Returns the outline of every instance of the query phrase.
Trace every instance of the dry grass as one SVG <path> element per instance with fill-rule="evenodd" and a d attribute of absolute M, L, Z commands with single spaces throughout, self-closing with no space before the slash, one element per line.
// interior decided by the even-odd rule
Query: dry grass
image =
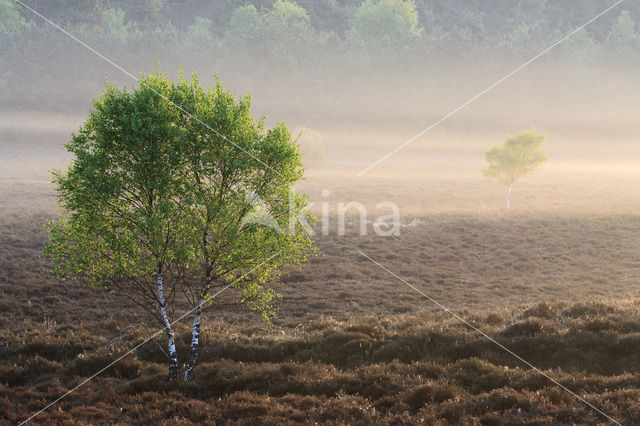
<path fill-rule="evenodd" d="M 640 422 L 639 391 L 640 307 L 634 300 L 633 272 L 637 266 L 637 219 L 594 217 L 588 219 L 515 217 L 487 224 L 470 217 L 425 217 L 425 224 L 396 239 L 357 238 L 320 238 L 320 256 L 285 279 L 281 289 L 285 297 L 280 315 L 272 326 L 232 307 L 211 311 L 203 333 L 203 346 L 195 384 L 170 386 L 165 380 L 164 354 L 152 341 L 37 418 L 38 423 L 165 422 L 172 424 L 236 422 L 242 424 L 295 422 L 350 423 L 506 424 L 599 423 L 605 419 L 445 313 L 435 310 L 405 287 L 351 252 L 355 245 L 446 304 L 454 305 L 463 317 L 626 425 Z M 0 230 L 0 322 L 2 329 L 0 356 L 0 416 L 11 423 L 25 418 L 122 354 L 150 333 L 135 308 L 122 303 L 115 295 L 86 288 L 79 283 L 58 283 L 47 276 L 40 252 L 44 236 L 40 228 L 43 215 L 5 221 Z M 189 336 L 186 326 L 179 327 L 178 345 L 186 347 Z M 588 280 L 595 270 L 608 282 Z M 591 300 L 601 290 L 602 302 Z"/>
<path fill-rule="evenodd" d="M 224 423 L 232 421 L 242 424 L 293 422 L 362 423 L 413 423 L 422 419 L 429 424 L 517 424 L 590 424 L 604 422 L 602 417 L 536 372 L 527 369 L 481 336 L 440 313 L 423 312 L 379 318 L 374 317 L 341 322 L 328 318 L 313 320 L 301 327 L 277 329 L 263 324 L 246 327 L 220 322 L 209 323 L 203 337 L 205 349 L 193 383 L 171 385 L 166 382 L 165 367 L 158 362 L 152 346 L 145 346 L 36 419 L 40 422 L 117 422 Z M 512 319 L 496 324 L 495 313 L 474 312 L 473 323 L 547 372 L 551 376 L 624 424 L 636 424 L 640 419 L 636 398 L 640 397 L 638 367 L 640 304 L 571 304 L 539 305 L 507 312 Z M 141 337 L 137 332 L 125 333 L 115 345 L 94 331 L 77 331 L 70 335 L 69 326 L 54 325 L 49 331 L 40 327 L 25 333 L 2 332 L 6 345 L 0 375 L 3 417 L 13 422 L 24 418 L 110 361 Z"/>
<path fill-rule="evenodd" d="M 482 149 L 471 143 L 468 153 L 433 153 L 422 166 L 409 162 L 407 177 L 384 168 L 366 178 L 367 185 L 353 175 L 358 152 L 336 151 L 335 135 L 327 131 L 327 168 L 314 170 L 301 189 L 314 193 L 327 186 L 333 214 L 338 201 L 361 201 L 369 206 L 386 198 L 400 203 L 404 220 L 420 216 L 422 223 L 391 238 L 357 235 L 357 224 L 348 228 L 347 236 L 318 237 L 319 254 L 299 271 L 291 271 L 276 288 L 284 295 L 279 316 L 269 325 L 252 313 L 230 306 L 209 311 L 203 329 L 203 348 L 194 384 L 166 384 L 162 340 L 149 342 L 34 420 L 41 423 L 93 424 L 97 423 L 238 424 L 324 423 L 333 424 L 598 424 L 607 420 L 430 303 L 355 252 L 362 250 L 624 424 L 640 424 L 640 360 L 640 317 L 638 269 L 640 265 L 640 219 L 635 215 L 640 199 L 630 188 L 640 177 L 628 164 L 591 169 L 551 162 L 547 170 L 516 189 L 513 216 L 501 215 L 502 189 L 477 175 Z M 5 131 L 11 141 L 0 148 L 0 423 L 16 423 L 49 403 L 155 331 L 148 318 L 113 293 L 86 288 L 82 283 L 54 281 L 46 272 L 47 262 L 40 255 L 45 236 L 41 225 L 56 214 L 46 170 L 68 161 L 57 142 L 67 139 L 51 125 L 41 134 Z M 187 324 L 177 325 L 179 347 L 184 350 L 189 340 Z M 364 165 L 385 149 L 376 144 L 359 162 Z M 228 291 L 224 301 L 232 301 L 236 295 Z M 338 170 L 348 163 L 353 170 Z"/>

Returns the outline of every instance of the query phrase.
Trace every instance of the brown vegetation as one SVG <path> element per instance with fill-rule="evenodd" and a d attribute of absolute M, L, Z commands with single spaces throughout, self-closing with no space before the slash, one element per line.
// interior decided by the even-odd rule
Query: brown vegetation
<path fill-rule="evenodd" d="M 287 276 L 281 313 L 273 325 L 228 306 L 213 312 L 202 336 L 203 347 L 195 383 L 170 385 L 166 381 L 162 347 L 152 340 L 33 420 L 40 423 L 165 422 L 169 424 L 209 423 L 278 424 L 285 422 L 432 424 L 593 424 L 606 419 L 472 330 L 434 307 L 351 251 L 356 246 L 434 296 L 488 334 L 625 425 L 639 423 L 640 305 L 631 301 L 636 291 L 632 278 L 637 265 L 637 220 L 631 217 L 578 219 L 517 217 L 488 223 L 464 216 L 424 218 L 426 223 L 396 239 L 319 238 L 320 255 L 304 268 Z M 82 283 L 59 283 L 48 276 L 40 252 L 44 236 L 40 226 L 47 216 L 5 217 L 0 230 L 0 362 L 0 417 L 11 423 L 23 420 L 151 335 L 135 309 L 106 292 L 85 287 Z M 186 347 L 190 338 L 187 325 L 178 326 L 178 345 Z M 608 292 L 628 301 L 604 300 Z M 600 291 L 603 301 L 589 301 Z"/>
<path fill-rule="evenodd" d="M 328 201 L 334 214 L 337 202 L 362 201 L 374 215 L 376 202 L 390 200 L 399 203 L 405 223 L 413 216 L 422 218 L 413 228 L 403 228 L 400 237 L 383 238 L 357 235 L 357 223 L 348 228 L 346 237 L 337 237 L 333 217 L 330 237 L 318 237 L 318 254 L 299 271 L 291 271 L 276 288 L 283 296 L 279 315 L 271 325 L 231 304 L 211 311 L 203 328 L 201 360 L 194 383 L 170 385 L 165 381 L 163 343 L 150 341 L 33 420 L 40 423 L 282 424 L 295 422 L 341 424 L 582 424 L 607 423 L 604 417 L 442 311 L 354 251 L 359 248 L 623 424 L 640 424 L 640 358 L 640 315 L 638 270 L 640 266 L 640 193 L 631 190 L 640 180 L 636 164 L 638 144 L 569 143 L 557 137 L 549 142 L 550 165 L 514 192 L 514 214 L 501 215 L 503 191 L 480 175 L 483 149 L 513 129 L 501 129 L 470 139 L 459 134 L 435 133 L 362 178 L 354 174 L 408 136 L 379 130 L 325 132 L 327 167 L 312 170 L 301 191 L 310 192 L 316 202 Z M 13 424 L 30 416 L 154 333 L 145 316 L 113 294 L 73 282 L 62 283 L 51 278 L 41 252 L 45 237 L 42 225 L 56 214 L 47 169 L 64 166 L 68 159 L 60 145 L 73 126 L 33 128 L 31 120 L 18 117 L 10 121 L 30 128 L 5 130 L 0 147 L 0 423 Z M 188 324 L 177 324 L 178 342 L 184 352 L 189 340 Z M 235 294 L 225 291 L 223 302 L 233 302 Z M 337 147 L 350 141 L 351 153 Z M 324 187 L 332 192 L 326 199 L 319 194 Z"/>

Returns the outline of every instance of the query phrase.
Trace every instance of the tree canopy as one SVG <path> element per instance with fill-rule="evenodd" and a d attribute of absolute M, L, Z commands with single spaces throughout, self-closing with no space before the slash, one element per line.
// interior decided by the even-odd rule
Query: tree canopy
<path fill-rule="evenodd" d="M 615 49 L 616 47 L 624 49 L 628 53 L 632 52 L 638 39 L 638 36 L 636 32 L 636 23 L 631 16 L 628 11 L 622 11 L 613 25 L 608 36 L 607 41 L 611 47 Z"/>
<path fill-rule="evenodd" d="M 495 0 L 491 1 L 445 0 L 231 0 L 222 2 L 173 0 L 88 2 L 79 0 L 49 0 L 35 2 L 37 11 L 89 46 L 133 70 L 152 69 L 160 62 L 172 66 L 183 63 L 223 73 L 230 83 L 251 88 L 254 93 L 283 91 L 278 85 L 289 79 L 303 90 L 317 88 L 328 104 L 343 95 L 348 100 L 354 97 L 337 86 L 343 81 L 348 88 L 360 86 L 348 81 L 351 76 L 365 74 L 368 79 L 356 79 L 355 83 L 371 86 L 373 77 L 387 78 L 395 72 L 414 75 L 426 92 L 434 90 L 451 76 L 450 70 L 461 73 L 524 61 L 571 33 L 612 5 L 605 0 L 580 0 L 576 2 Z M 104 74 L 94 57 L 78 55 L 69 49 L 69 38 L 31 11 L 9 0 L 0 0 L 0 61 L 8 65 L 0 71 L 0 78 L 9 89 L 2 95 L 13 105 L 77 105 L 60 87 L 72 87 L 86 99 L 99 88 L 89 75 Z M 594 72 L 599 68 L 615 69 L 640 65 L 639 41 L 640 0 L 626 0 L 561 43 L 535 63 L 557 67 L 565 65 L 576 74 Z M 52 80 L 41 86 L 20 84 L 25 76 L 33 77 L 46 75 Z M 390 96 L 403 96 L 397 91 L 391 91 Z"/>
<path fill-rule="evenodd" d="M 413 0 L 378 0 L 380 1 L 367 0 L 356 10 L 352 24 L 352 31 L 354 36 L 364 41 L 382 43 L 401 43 L 414 38 L 420 37 L 423 33 L 423 29 L 419 23 L 418 14 Z"/>
<path fill-rule="evenodd" d="M 0 0 L 0 34 L 19 34 L 27 28 L 27 23 L 21 13 L 19 6 L 14 2 L 10 0 Z"/>
<path fill-rule="evenodd" d="M 310 19 L 305 9 L 290 1 L 284 0 L 278 0 L 269 8 L 265 8 L 259 11 L 252 5 L 243 6 L 234 10 L 225 33 L 225 38 L 232 46 L 241 47 L 251 53 L 251 61 L 264 57 L 270 57 L 278 61 L 284 59 L 290 61 L 300 54 L 302 48 L 312 42 L 315 32 Z"/>
<path fill-rule="evenodd" d="M 263 123 L 253 119 L 250 113 L 251 99 L 247 96 L 238 100 L 218 82 L 211 90 L 202 88 L 196 76 L 173 83 L 159 72 L 144 77 L 133 91 L 120 90 L 110 85 L 94 103 L 94 109 L 79 131 L 66 146 L 75 158 L 67 170 L 56 173 L 54 180 L 64 214 L 60 220 L 49 224 L 50 241 L 44 250 L 53 260 L 57 272 L 64 277 L 87 279 L 93 285 L 118 291 L 153 315 L 167 331 L 170 357 L 170 380 L 175 379 L 178 367 L 170 319 L 176 292 L 182 292 L 194 315 L 194 337 L 199 333 L 199 322 L 203 306 L 216 301 L 215 292 L 230 285 L 237 290 L 241 301 L 267 318 L 275 315 L 277 295 L 270 285 L 279 277 L 283 267 L 303 263 L 311 248 L 312 240 L 308 225 L 313 220 L 306 210 L 307 198 L 293 192 L 293 185 L 304 175 L 298 147 L 284 123 L 266 131 Z M 249 219 L 258 208 L 270 217 L 272 227 Z M 195 338 L 185 379 L 190 381 L 198 345 Z"/>
<path fill-rule="evenodd" d="M 533 128 L 508 137 L 505 142 L 488 149 L 485 153 L 485 158 L 487 163 L 482 172 L 488 177 L 498 180 L 507 185 L 507 210 L 510 210 L 510 195 L 513 184 L 519 179 L 532 173 L 540 167 L 543 163 L 547 161 L 547 157 L 541 148 L 541 145 L 545 139 L 546 135 L 536 132 Z"/>
<path fill-rule="evenodd" d="M 542 165 L 547 159 L 546 154 L 542 151 L 541 145 L 547 136 L 532 129 L 508 137 L 506 141 L 502 144 L 494 146 L 486 151 L 485 156 L 487 164 L 483 171 L 486 176 L 497 179 L 506 184 L 511 184 L 520 178 L 532 173 Z"/>

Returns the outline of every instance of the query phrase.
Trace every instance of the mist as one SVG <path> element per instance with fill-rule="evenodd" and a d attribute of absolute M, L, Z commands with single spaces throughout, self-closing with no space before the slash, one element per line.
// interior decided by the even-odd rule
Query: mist
<path fill-rule="evenodd" d="M 188 2 L 178 0 L 73 2 L 0 0 L 0 333 L 8 343 L 0 359 L 0 400 L 13 401 L 0 417 L 14 423 L 39 415 L 44 422 L 160 422 L 186 418 L 195 423 L 358 422 L 365 424 L 426 421 L 431 424 L 509 422 L 592 424 L 603 421 L 637 423 L 640 288 L 637 282 L 640 254 L 640 139 L 638 131 L 640 104 L 640 1 L 547 1 L 335 0 Z M 263 285 L 277 294 L 278 315 L 266 323 L 254 310 L 240 309 L 246 297 L 234 287 L 211 303 L 202 322 L 202 352 L 193 387 L 165 383 L 165 342 L 154 335 L 139 346 L 156 325 L 150 315 L 112 289 L 89 289 L 84 275 L 65 281 L 51 273 L 53 261 L 42 253 L 51 236 L 42 226 L 67 215 L 51 173 L 67 169 L 78 158 L 65 147 L 94 110 L 93 103 L 109 85 L 135 93 L 141 77 L 158 72 L 172 81 L 197 75 L 202 87 L 221 85 L 238 99 L 251 97 L 251 114 L 268 129 L 283 122 L 291 132 L 304 164 L 304 177 L 292 184 L 291 193 L 308 195 L 308 211 L 318 218 L 311 233 L 315 253 Z M 508 180 L 486 174 L 490 148 L 502 149 L 526 132 L 544 136 L 537 165 Z M 44 401 L 53 401 L 128 350 L 130 354 L 57 410 L 33 411 Z M 178 351 L 185 350 L 194 335 L 188 324 L 174 325 Z M 190 314 L 189 296 L 174 296 L 173 319 Z"/>
<path fill-rule="evenodd" d="M 527 200 L 521 211 L 634 212 L 638 199 L 623 182 L 634 181 L 640 150 L 635 132 L 640 101 L 640 83 L 637 77 L 637 60 L 622 47 L 612 51 L 606 40 L 619 10 L 586 28 L 596 47 L 575 41 L 583 34 L 574 35 L 504 80 L 500 81 L 567 33 L 568 26 L 555 19 L 544 23 L 545 32 L 532 28 L 523 44 L 515 46 L 512 31 L 505 29 L 496 35 L 485 30 L 467 43 L 434 34 L 452 34 L 452 28 L 425 28 L 420 42 L 410 38 L 401 44 L 357 40 L 346 31 L 315 29 L 307 40 L 235 40 L 230 34 L 229 23 L 210 24 L 208 39 L 182 20 L 184 37 L 154 28 L 150 22 L 122 20 L 123 28 L 144 32 L 130 34 L 125 42 L 116 42 L 103 27 L 79 16 L 73 24 L 58 22 L 70 31 L 75 30 L 112 65 L 31 12 L 24 15 L 29 27 L 19 40 L 6 36 L 8 48 L 2 56 L 3 89 L 0 98 L 4 188 L 11 188 L 18 174 L 31 175 L 33 162 L 38 161 L 38 179 L 48 179 L 40 170 L 59 167 L 67 160 L 63 146 L 90 111 L 92 100 L 102 91 L 105 81 L 120 87 L 135 87 L 134 77 L 159 70 L 176 79 L 180 70 L 186 75 L 196 72 L 204 85 L 213 85 L 218 75 L 224 86 L 240 96 L 250 94 L 255 117 L 265 117 L 267 126 L 283 121 L 293 130 L 302 126 L 319 132 L 326 158 L 321 164 L 309 168 L 303 189 L 318 196 L 317 188 L 335 188 L 331 195 L 373 202 L 377 192 L 400 203 L 409 215 L 445 210 L 472 213 L 491 209 L 499 192 L 498 186 L 482 178 L 480 171 L 485 149 L 512 134 L 532 126 L 549 136 L 545 146 L 551 160 L 545 170 L 528 180 L 518 192 Z M 361 176 L 356 174 L 480 94 L 476 99 Z"/>
<path fill-rule="evenodd" d="M 323 72 L 309 80 L 315 69 L 303 67 L 294 74 L 286 70 L 272 71 L 257 78 L 252 69 L 229 58 L 223 65 L 204 57 L 197 66 L 195 54 L 186 54 L 178 59 L 159 61 L 160 67 L 175 79 L 181 66 L 186 76 L 196 71 L 204 85 L 214 85 L 217 77 L 238 95 L 251 94 L 255 117 L 265 117 L 267 127 L 283 121 L 293 131 L 302 127 L 317 131 L 324 149 L 324 161 L 309 167 L 301 189 L 317 197 L 321 188 L 330 189 L 333 197 L 372 203 L 377 199 L 394 200 L 409 216 L 438 211 L 473 213 L 500 208 L 501 187 L 480 175 L 485 149 L 512 134 L 533 127 L 547 135 L 545 147 L 550 159 L 548 166 L 522 184 L 515 195 L 527 201 L 515 203 L 519 211 L 611 212 L 630 213 L 639 207 L 636 193 L 627 189 L 630 182 L 637 182 L 640 151 L 636 133 L 637 113 L 640 107 L 640 84 L 635 74 L 625 67 L 597 64 L 573 69 L 570 63 L 545 56 L 518 72 L 360 176 L 360 172 L 447 115 L 519 66 L 518 60 L 493 58 L 452 65 L 446 58 L 424 71 L 417 65 L 401 71 L 353 65 L 345 70 L 343 56 L 333 55 L 323 58 Z M 40 76 L 17 72 L 28 84 L 28 93 L 14 83 L 4 88 L 1 117 L 4 194 L 14 186 L 25 184 L 16 176 L 28 176 L 44 184 L 49 178 L 47 170 L 62 167 L 69 159 L 63 146 L 89 113 L 91 100 L 101 92 L 105 79 L 118 87 L 134 87 L 135 81 L 92 55 L 84 59 L 94 68 L 69 82 L 73 56 L 85 52 L 70 39 L 68 48 L 47 67 L 51 69 L 44 84 Z M 149 59 L 146 65 L 131 66 L 125 69 L 151 73 L 159 67 Z M 145 58 L 150 52 L 143 50 L 129 55 Z M 20 65 L 8 62 L 9 68 Z"/>

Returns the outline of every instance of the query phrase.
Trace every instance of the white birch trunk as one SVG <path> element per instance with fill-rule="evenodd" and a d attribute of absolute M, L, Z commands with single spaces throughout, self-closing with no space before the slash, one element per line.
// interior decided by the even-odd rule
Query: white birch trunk
<path fill-rule="evenodd" d="M 192 336 L 189 355 L 187 364 L 185 369 L 184 378 L 185 383 L 193 379 L 193 371 L 195 367 L 198 352 L 199 348 L 200 326 L 201 308 L 204 303 L 204 298 L 200 298 L 199 303 L 196 309 L 193 322 L 192 329 Z"/>
<path fill-rule="evenodd" d="M 199 347 L 199 343 L 201 320 L 202 307 L 204 304 L 211 285 L 211 262 L 207 261 L 206 275 L 205 280 L 205 285 L 200 294 L 200 298 L 196 307 L 194 317 L 192 328 L 192 336 L 189 355 L 184 375 L 184 381 L 187 382 L 193 380 L 193 373 L 196 363 Z"/>
<path fill-rule="evenodd" d="M 178 370 L 177 354 L 174 337 L 169 320 L 167 315 L 163 291 L 163 285 L 162 276 L 158 270 L 157 281 L 157 288 L 160 314 L 166 331 L 168 340 L 169 368 L 169 381 L 172 382 L 177 378 Z"/>
<path fill-rule="evenodd" d="M 507 212 L 511 211 L 510 210 L 510 198 L 513 184 L 509 184 L 508 191 L 507 189 L 506 204 Z"/>

